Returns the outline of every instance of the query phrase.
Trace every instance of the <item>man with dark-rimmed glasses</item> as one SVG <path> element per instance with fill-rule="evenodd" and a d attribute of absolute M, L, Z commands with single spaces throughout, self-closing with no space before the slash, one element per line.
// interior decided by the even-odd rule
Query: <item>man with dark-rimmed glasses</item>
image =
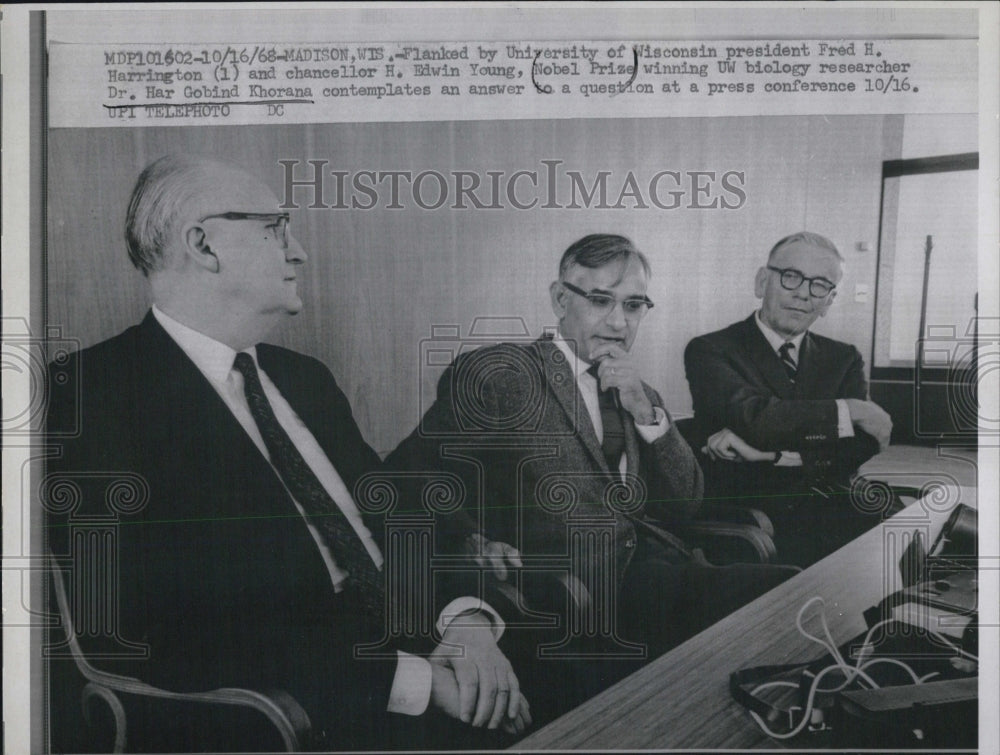
<path fill-rule="evenodd" d="M 833 304 L 843 273 L 843 260 L 835 245 L 822 235 L 803 231 L 783 238 L 774 245 L 755 278 L 755 294 L 761 301 L 760 309 L 744 321 L 692 340 L 685 351 L 685 363 L 695 414 L 692 442 L 705 452 L 706 496 L 726 496 L 764 510 L 773 520 L 779 560 L 805 567 L 879 522 L 881 512 L 863 512 L 853 507 L 847 484 L 859 465 L 888 445 L 892 426 L 889 416 L 868 398 L 862 357 L 854 346 L 817 335 L 808 330 Z"/>
<path fill-rule="evenodd" d="M 463 508 L 455 514 L 439 517 L 440 532 L 484 532 L 498 559 L 510 545 L 518 550 L 523 589 L 536 598 L 529 578 L 546 569 L 571 576 L 585 586 L 591 599 L 582 616 L 566 619 L 566 596 L 559 590 L 550 595 L 547 607 L 565 618 L 551 629 L 510 626 L 501 643 L 531 694 L 533 716 L 543 721 L 582 701 L 635 665 L 658 655 L 795 573 L 790 568 L 768 565 L 708 566 L 668 532 L 671 526 L 689 519 L 701 506 L 702 474 L 691 450 L 672 421 L 659 395 L 643 379 L 632 349 L 639 328 L 654 305 L 646 294 L 651 270 L 646 257 L 627 237 L 593 233 L 574 242 L 564 253 L 548 293 L 559 330 L 536 340 L 497 343 L 462 352 L 441 375 L 436 399 L 415 430 L 387 459 L 388 464 L 415 475 L 425 470 L 443 470 L 462 480 Z"/>

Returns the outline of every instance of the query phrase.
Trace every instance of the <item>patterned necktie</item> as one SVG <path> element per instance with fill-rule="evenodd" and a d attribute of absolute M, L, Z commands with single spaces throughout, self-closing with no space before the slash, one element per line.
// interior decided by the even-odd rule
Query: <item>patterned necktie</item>
<path fill-rule="evenodd" d="M 598 375 L 599 363 L 593 363 L 586 372 L 598 381 L 598 402 L 603 430 L 602 451 L 612 475 L 616 478 L 620 477 L 620 460 L 625 448 L 625 430 L 616 390 L 612 389 L 601 391 Z"/>
<path fill-rule="evenodd" d="M 351 579 L 359 589 L 362 600 L 370 616 L 377 622 L 384 616 L 384 579 L 358 536 L 343 513 L 319 481 L 277 419 L 262 387 L 255 363 L 249 354 L 241 352 L 236 355 L 234 367 L 243 376 L 245 395 L 253 417 L 262 435 L 273 465 L 295 500 L 301 505 L 307 516 L 325 536 L 339 567 L 348 572 Z"/>
<path fill-rule="evenodd" d="M 795 360 L 791 353 L 795 346 L 793 342 L 785 342 L 779 348 L 778 354 L 790 381 L 795 382 L 797 371 L 797 365 Z"/>

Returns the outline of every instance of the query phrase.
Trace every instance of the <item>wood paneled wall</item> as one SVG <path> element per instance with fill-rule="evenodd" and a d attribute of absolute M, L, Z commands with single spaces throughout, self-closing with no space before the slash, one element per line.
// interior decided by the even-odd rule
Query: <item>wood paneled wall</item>
<path fill-rule="evenodd" d="M 747 201 L 738 209 L 690 209 L 690 190 L 679 209 L 542 209 L 519 210 L 503 199 L 504 209 L 419 209 L 404 190 L 403 210 L 388 208 L 386 198 L 374 210 L 300 209 L 293 213 L 294 232 L 310 255 L 300 286 L 307 307 L 272 340 L 319 357 L 330 366 L 347 394 L 366 437 L 384 455 L 412 430 L 433 392 L 438 370 L 423 369 L 424 351 L 433 326 L 457 326 L 464 336 L 475 318 L 519 318 L 533 337 L 555 323 L 546 292 L 564 248 L 587 232 L 616 232 L 630 236 L 650 257 L 654 275 L 649 296 L 658 304 L 643 323 L 636 346 L 648 381 L 660 391 L 672 413 L 691 411 L 682 361 L 688 339 L 744 317 L 754 309 L 753 276 L 774 240 L 803 228 L 830 236 L 846 256 L 849 264 L 839 297 L 817 331 L 856 344 L 869 359 L 873 305 L 852 300 L 855 282 L 874 286 L 881 164 L 886 144 L 898 144 L 898 117 L 818 117 L 517 121 L 397 124 L 53 130 L 49 136 L 47 273 L 49 323 L 85 346 L 111 336 L 140 319 L 150 304 L 144 280 L 127 262 L 122 229 L 129 194 L 136 176 L 148 162 L 170 151 L 187 151 L 229 159 L 247 168 L 283 195 L 283 159 L 298 160 L 299 178 L 310 173 L 305 160 L 327 159 L 327 171 L 473 171 L 488 183 L 488 171 L 537 171 L 544 182 L 545 160 L 561 160 L 560 171 L 579 171 L 589 186 L 601 171 L 610 171 L 611 204 L 630 170 L 644 189 L 657 171 L 742 171 Z M 568 179 L 563 176 L 559 201 L 569 205 Z M 428 181 L 424 195 L 433 201 L 437 185 Z M 872 251 L 855 252 L 856 242 L 868 242 Z M 522 179 L 519 194 L 530 197 L 529 184 Z"/>

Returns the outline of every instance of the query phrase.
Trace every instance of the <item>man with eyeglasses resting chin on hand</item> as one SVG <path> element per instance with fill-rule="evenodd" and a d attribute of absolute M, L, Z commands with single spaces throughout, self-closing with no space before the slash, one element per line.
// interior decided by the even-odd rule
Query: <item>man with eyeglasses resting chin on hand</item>
<path fill-rule="evenodd" d="M 854 346 L 814 334 L 808 328 L 832 306 L 843 271 L 843 260 L 832 241 L 815 233 L 799 232 L 777 241 L 755 278 L 755 295 L 762 301 L 760 309 L 742 322 L 692 340 L 685 350 L 685 366 L 694 406 L 694 429 L 689 440 L 705 453 L 706 498 L 726 498 L 762 510 L 772 518 L 779 561 L 806 567 L 880 522 L 883 512 L 863 511 L 853 505 L 848 484 L 857 467 L 889 444 L 892 425 L 889 415 L 869 399 L 862 357 Z"/>
<path fill-rule="evenodd" d="M 717 568 L 692 559 L 681 541 L 668 544 L 653 529 L 669 530 L 671 523 L 686 520 L 701 506 L 702 474 L 691 450 L 674 425 L 658 394 L 643 380 L 632 350 L 640 323 L 654 306 L 646 295 L 651 265 L 627 237 L 596 233 L 578 240 L 565 251 L 549 292 L 559 331 L 537 340 L 484 346 L 460 355 L 439 379 L 437 399 L 417 428 L 387 459 L 388 465 L 406 470 L 443 469 L 463 479 L 466 501 L 455 516 L 439 518 L 440 529 L 463 530 L 455 522 L 466 516 L 465 530 L 482 532 L 494 543 L 513 544 L 523 560 L 567 571 L 588 589 L 591 610 L 580 621 L 595 640 L 594 646 L 558 644 L 572 622 L 562 623 L 546 639 L 509 624 L 501 644 L 531 695 L 533 717 L 542 722 L 612 682 L 629 664 L 619 664 L 610 656 L 640 649 L 648 661 L 790 576 L 796 570 L 772 565 L 741 565 Z M 579 650 L 580 663 L 562 662 L 572 650 Z"/>

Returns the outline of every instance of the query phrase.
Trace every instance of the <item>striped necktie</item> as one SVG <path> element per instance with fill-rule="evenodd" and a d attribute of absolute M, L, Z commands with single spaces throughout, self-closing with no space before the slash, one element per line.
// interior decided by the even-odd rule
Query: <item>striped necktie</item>
<path fill-rule="evenodd" d="M 785 342 L 779 348 L 778 353 L 787 375 L 790 381 L 795 382 L 797 371 L 797 363 L 791 352 L 794 350 L 795 346 L 793 342 Z"/>
<path fill-rule="evenodd" d="M 358 588 L 364 605 L 373 620 L 381 621 L 384 614 L 384 579 L 358 536 L 344 514 L 319 481 L 277 419 L 262 386 L 255 363 L 249 354 L 242 352 L 236 354 L 234 368 L 243 376 L 245 395 L 253 417 L 262 435 L 273 465 L 294 499 L 300 504 L 309 519 L 323 534 L 333 553 L 338 566 L 348 572 L 351 580 Z"/>

